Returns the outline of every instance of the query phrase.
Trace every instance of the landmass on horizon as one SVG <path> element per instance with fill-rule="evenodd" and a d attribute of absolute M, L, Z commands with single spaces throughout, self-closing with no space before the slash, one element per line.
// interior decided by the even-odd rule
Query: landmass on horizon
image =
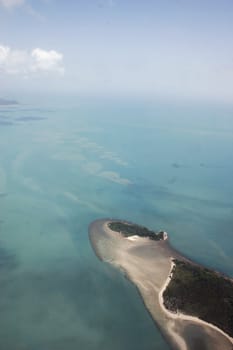
<path fill-rule="evenodd" d="M 126 275 L 136 286 L 146 306 L 152 317 L 173 349 L 193 349 L 233 350 L 233 281 L 222 274 L 204 267 L 183 256 L 170 246 L 167 233 L 163 231 L 156 232 L 139 225 L 120 220 L 98 220 L 90 225 L 89 234 L 90 240 L 95 252 L 99 258 L 123 270 Z"/>
<path fill-rule="evenodd" d="M 0 99 L 0 107 L 1 105 L 6 106 L 12 105 L 16 105 L 20 104 L 15 100 L 12 100 L 1 98 Z"/>

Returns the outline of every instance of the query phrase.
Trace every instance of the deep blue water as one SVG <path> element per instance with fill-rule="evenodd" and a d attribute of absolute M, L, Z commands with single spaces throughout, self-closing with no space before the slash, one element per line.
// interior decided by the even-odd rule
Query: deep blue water
<path fill-rule="evenodd" d="M 135 350 L 168 349 L 145 309 L 135 288 L 117 271 L 97 259 L 90 246 L 87 233 L 89 223 L 97 218 L 110 217 L 122 218 L 142 224 L 154 229 L 163 229 L 169 232 L 170 238 L 175 247 L 199 262 L 228 274 L 233 275 L 233 109 L 228 106 L 216 106 L 185 104 L 146 103 L 131 101 L 97 101 L 92 99 L 66 106 L 52 103 L 45 107 L 40 100 L 37 104 L 0 108 L 0 344 L 0 348 L 6 350 L 59 350 L 88 349 Z"/>

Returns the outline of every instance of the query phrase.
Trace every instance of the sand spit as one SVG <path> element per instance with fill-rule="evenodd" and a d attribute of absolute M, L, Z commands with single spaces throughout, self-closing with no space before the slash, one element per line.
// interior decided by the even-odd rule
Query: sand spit
<path fill-rule="evenodd" d="M 127 239 L 120 234 L 109 229 L 108 224 L 111 220 L 97 220 L 90 225 L 89 230 L 89 237 L 93 248 L 96 254 L 101 260 L 109 263 L 123 271 L 130 281 L 135 284 L 142 298 L 147 309 L 158 327 L 173 349 L 180 350 L 233 350 L 232 340 L 216 327 L 209 324 L 196 318 L 180 314 L 176 315 L 165 309 L 162 298 L 162 293 L 164 289 L 169 282 L 169 276 L 171 272 L 171 258 L 187 260 L 170 246 L 168 240 L 162 241 L 153 241 L 149 239 L 138 237 L 132 240 Z"/>

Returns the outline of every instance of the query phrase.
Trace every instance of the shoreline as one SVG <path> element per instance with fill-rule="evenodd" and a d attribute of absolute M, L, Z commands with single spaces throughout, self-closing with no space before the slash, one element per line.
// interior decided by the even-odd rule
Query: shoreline
<path fill-rule="evenodd" d="M 179 319 L 179 318 L 184 320 L 197 322 L 197 323 L 205 325 L 214 329 L 221 333 L 230 340 L 233 345 L 233 339 L 230 335 L 226 333 L 221 329 L 213 324 L 203 320 L 195 316 L 187 315 L 180 312 L 176 313 L 173 312 L 168 309 L 164 306 L 164 303 L 163 294 L 168 286 L 172 278 L 172 271 L 175 264 L 173 261 L 173 258 L 171 258 L 171 268 L 168 277 L 159 293 L 159 301 L 160 305 L 163 310 L 168 316 L 173 318 L 175 319 Z"/>
<path fill-rule="evenodd" d="M 147 311 L 164 338 L 174 350 L 196 350 L 200 348 L 203 350 L 233 350 L 232 338 L 217 327 L 192 316 L 182 315 L 181 317 L 169 311 L 163 304 L 162 294 L 170 281 L 173 259 L 175 258 L 201 266 L 184 256 L 171 246 L 169 240 L 164 240 L 154 241 L 147 237 L 142 237 L 138 236 L 135 240 L 129 239 L 118 232 L 112 230 L 108 227 L 108 223 L 112 221 L 119 221 L 123 223 L 130 223 L 126 221 L 108 218 L 96 220 L 89 225 L 89 238 L 93 249 L 97 257 L 102 261 L 111 264 L 114 268 L 118 268 L 130 282 L 134 284 L 140 296 Z"/>
<path fill-rule="evenodd" d="M 175 319 L 179 319 L 196 322 L 200 324 L 205 325 L 214 329 L 221 333 L 230 340 L 233 345 L 233 339 L 230 335 L 226 333 L 221 329 L 213 324 L 203 320 L 198 317 L 181 313 L 182 312 L 176 313 L 172 312 L 164 306 L 164 303 L 163 294 L 168 286 L 172 278 L 172 271 L 174 266 L 176 266 L 176 265 L 173 260 L 175 258 L 171 257 L 171 267 L 167 278 L 164 284 L 164 285 L 160 291 L 158 296 L 159 298 L 159 302 L 160 306 L 165 313 L 170 317 Z M 133 242 L 139 238 L 140 239 L 149 239 L 145 237 L 136 236 L 132 236 L 130 237 L 122 237 L 125 239 L 129 240 Z M 107 230 L 115 233 L 116 231 L 110 229 L 108 225 L 111 221 L 112 220 L 108 220 L 104 225 L 105 229 Z M 205 266 L 203 266 L 195 262 L 194 262 L 187 257 L 183 256 L 181 257 L 193 264 L 196 265 L 203 267 Z M 172 245 L 168 242 L 169 247 L 177 253 L 180 254 L 180 252 L 172 247 Z M 167 237 L 164 241 L 168 241 Z M 123 222 L 127 222 L 125 221 L 120 221 Z"/>

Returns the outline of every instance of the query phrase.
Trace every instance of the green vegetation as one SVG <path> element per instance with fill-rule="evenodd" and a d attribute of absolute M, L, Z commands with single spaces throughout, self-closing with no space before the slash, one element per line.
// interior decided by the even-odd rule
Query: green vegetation
<path fill-rule="evenodd" d="M 131 236 L 136 235 L 143 237 L 149 237 L 150 239 L 158 241 L 159 240 L 163 239 L 163 233 L 162 231 L 157 233 L 153 231 L 148 229 L 145 227 L 134 224 L 120 222 L 118 221 L 113 221 L 115 222 L 110 222 L 108 225 L 110 229 L 114 231 L 119 232 L 125 236 L 127 237 Z"/>
<path fill-rule="evenodd" d="M 233 281 L 213 271 L 185 262 L 174 259 L 175 265 L 172 272 L 173 274 L 170 282 L 163 294 L 165 307 L 171 311 L 176 312 L 181 312 L 189 315 L 196 316 L 203 320 L 213 324 L 220 328 L 232 337 L 233 335 Z"/>

